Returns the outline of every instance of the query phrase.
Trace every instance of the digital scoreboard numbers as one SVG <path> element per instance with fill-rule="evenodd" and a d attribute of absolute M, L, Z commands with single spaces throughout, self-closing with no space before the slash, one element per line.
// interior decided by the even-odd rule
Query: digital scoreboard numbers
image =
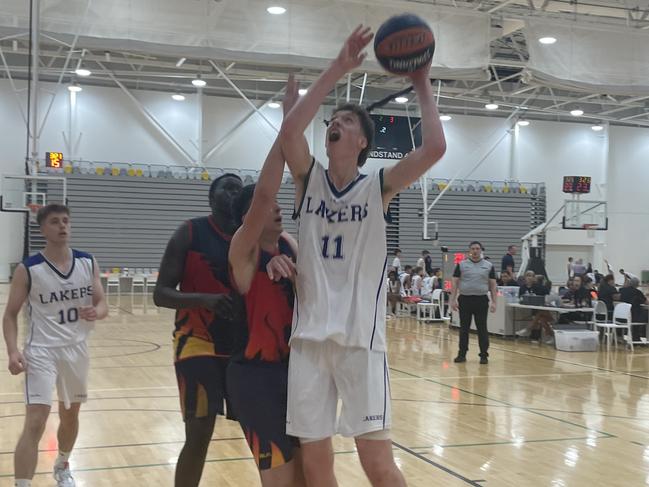
<path fill-rule="evenodd" d="M 45 164 L 46 168 L 58 169 L 63 168 L 63 154 L 60 152 L 46 152 Z"/>
<path fill-rule="evenodd" d="M 581 176 L 564 176 L 563 183 L 563 193 L 577 193 L 581 194 L 590 193 L 591 183 L 591 177 Z"/>

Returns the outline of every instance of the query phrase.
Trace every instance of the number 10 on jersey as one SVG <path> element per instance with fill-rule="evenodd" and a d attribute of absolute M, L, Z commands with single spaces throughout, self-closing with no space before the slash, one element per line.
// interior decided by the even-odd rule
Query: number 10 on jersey
<path fill-rule="evenodd" d="M 343 235 L 331 239 L 329 235 L 322 238 L 322 255 L 324 258 L 343 259 Z M 333 243 L 332 247 L 335 245 L 335 248 L 330 249 L 330 241 Z M 334 251 L 332 256 L 330 254 L 330 250 Z"/>

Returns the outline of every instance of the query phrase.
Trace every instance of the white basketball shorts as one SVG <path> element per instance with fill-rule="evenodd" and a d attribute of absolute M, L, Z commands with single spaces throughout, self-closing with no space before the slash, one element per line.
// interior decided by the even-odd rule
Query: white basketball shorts
<path fill-rule="evenodd" d="M 89 368 L 89 359 L 87 343 L 84 341 L 74 345 L 55 347 L 47 347 L 25 346 L 24 355 L 26 361 L 25 384 L 25 396 L 27 405 L 36 404 L 52 405 L 52 392 L 56 384 L 58 400 L 64 403 L 66 409 L 70 408 L 71 403 L 84 403 L 87 399 L 87 383 Z"/>
<path fill-rule="evenodd" d="M 386 353 L 353 347 L 346 347 L 330 340 L 319 342 L 307 340 L 292 340 L 289 364 L 287 417 L 287 434 L 305 439 L 324 439 L 337 433 L 349 437 L 357 437 L 370 432 L 391 429 L 390 385 Z M 342 404 L 339 417 L 337 413 L 339 398 Z"/>

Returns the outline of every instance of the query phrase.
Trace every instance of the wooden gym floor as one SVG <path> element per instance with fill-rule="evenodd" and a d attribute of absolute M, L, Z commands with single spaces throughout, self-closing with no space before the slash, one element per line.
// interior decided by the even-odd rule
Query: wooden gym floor
<path fill-rule="evenodd" d="M 493 339 L 489 366 L 478 365 L 476 339 L 472 336 L 468 364 L 455 365 L 452 361 L 457 349 L 457 332 L 434 324 L 418 324 L 411 318 L 388 321 L 389 357 L 391 368 L 394 455 L 410 486 L 543 486 L 560 487 L 649 485 L 649 350 L 639 347 L 636 352 L 564 353 L 546 345 L 531 345 L 525 341 Z M 184 439 L 171 353 L 172 311 L 156 309 L 148 297 L 110 296 L 111 316 L 98 324 L 89 342 L 92 356 L 88 402 L 82 409 L 80 434 L 71 462 L 78 486 L 171 486 L 175 461 Z M 218 419 L 204 473 L 202 486 L 259 486 L 257 472 L 237 423 Z M 0 388 L 0 486 L 12 486 L 12 452 L 21 429 L 24 413 L 21 378 L 12 377 L 6 369 L 6 354 L 2 346 Z M 337 476 L 341 487 L 368 487 L 351 440 L 335 438 Z M 34 486 L 54 486 L 50 473 L 56 450 L 56 414 L 52 415 L 43 439 Z M 7 285 L 0 286 L 0 306 L 6 302 Z"/>

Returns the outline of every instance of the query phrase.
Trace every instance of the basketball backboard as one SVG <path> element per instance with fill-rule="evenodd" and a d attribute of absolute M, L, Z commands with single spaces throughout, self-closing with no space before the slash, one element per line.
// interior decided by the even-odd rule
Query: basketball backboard
<path fill-rule="evenodd" d="M 596 230 L 607 230 L 608 226 L 607 211 L 607 202 L 601 201 L 567 200 L 565 204 L 563 222 L 563 229 L 587 230 L 591 231 Z"/>
<path fill-rule="evenodd" d="M 28 176 L 24 175 L 2 175 L 0 188 L 1 200 L 0 211 L 13 212 L 30 212 L 33 205 L 43 206 L 49 203 L 60 203 L 65 204 L 67 196 L 66 185 L 66 178 L 62 177 Z"/>

